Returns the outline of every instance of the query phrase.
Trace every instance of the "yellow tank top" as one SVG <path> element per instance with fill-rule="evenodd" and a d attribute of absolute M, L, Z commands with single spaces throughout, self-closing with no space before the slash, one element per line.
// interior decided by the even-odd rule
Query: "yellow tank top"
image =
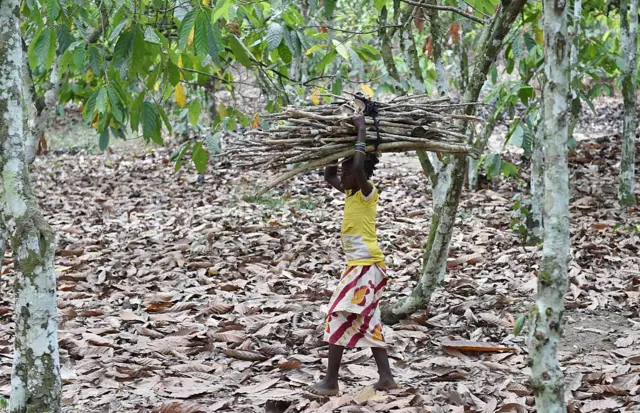
<path fill-rule="evenodd" d="M 341 233 L 343 251 L 345 252 L 348 266 L 380 264 L 384 266 L 384 257 L 379 247 L 377 238 L 375 225 L 378 195 L 378 190 L 374 187 L 371 193 L 366 199 L 359 189 L 354 195 L 351 191 L 347 191 L 347 197 L 345 201 L 344 216 Z"/>

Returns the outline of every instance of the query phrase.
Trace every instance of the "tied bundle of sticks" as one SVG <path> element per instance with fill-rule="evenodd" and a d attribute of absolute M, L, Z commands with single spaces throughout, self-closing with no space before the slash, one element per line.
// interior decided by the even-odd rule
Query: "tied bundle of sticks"
<path fill-rule="evenodd" d="M 333 103 L 301 108 L 287 107 L 283 112 L 263 117 L 273 126 L 270 130 L 251 130 L 246 133 L 248 139 L 236 142 L 225 153 L 237 166 L 267 169 L 280 169 L 294 164 L 294 168 L 282 174 L 261 189 L 260 194 L 303 172 L 335 164 L 340 160 L 353 156 L 355 143 L 357 139 L 355 128 L 349 120 L 357 112 L 362 111 L 366 114 L 367 136 L 366 151 L 391 152 L 427 151 L 443 153 L 464 154 L 475 157 L 479 154 L 468 142 L 467 136 L 458 132 L 454 124 L 454 120 L 476 121 L 478 118 L 450 113 L 463 105 L 450 104 L 448 98 L 429 99 L 424 95 L 398 97 L 387 103 L 375 102 L 357 94 L 350 100 L 334 95 L 328 95 L 334 99 Z M 372 119 L 371 107 L 375 112 Z"/>

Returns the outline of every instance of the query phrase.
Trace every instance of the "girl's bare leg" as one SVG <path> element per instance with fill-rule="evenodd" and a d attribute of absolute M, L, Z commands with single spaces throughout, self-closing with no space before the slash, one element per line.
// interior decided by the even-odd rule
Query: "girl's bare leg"
<path fill-rule="evenodd" d="M 328 354 L 328 361 L 327 374 L 323 380 L 311 386 L 310 389 L 313 393 L 320 395 L 327 396 L 337 395 L 339 391 L 338 374 L 344 349 L 344 347 L 330 344 Z"/>
<path fill-rule="evenodd" d="M 373 347 L 372 352 L 378 368 L 378 372 L 380 377 L 378 382 L 373 385 L 376 390 L 388 390 L 393 389 L 398 387 L 394 379 L 390 368 L 388 356 L 385 348 L 377 348 Z"/>

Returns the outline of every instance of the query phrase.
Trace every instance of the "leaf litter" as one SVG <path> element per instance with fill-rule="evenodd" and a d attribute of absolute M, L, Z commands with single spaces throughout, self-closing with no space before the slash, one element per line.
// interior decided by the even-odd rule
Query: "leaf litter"
<path fill-rule="evenodd" d="M 494 180 L 475 193 L 465 191 L 450 253 L 445 287 L 435 293 L 430 308 L 387 330 L 392 367 L 401 388 L 387 393 L 373 391 L 377 369 L 369 351 L 346 351 L 341 372 L 341 396 L 317 400 L 304 398 L 304 387 L 323 377 L 328 349 L 321 340 L 324 310 L 344 264 L 338 241 L 343 200 L 324 186 L 318 173 L 303 175 L 269 196 L 249 199 L 250 187 L 264 178 L 218 167 L 208 173 L 203 186 L 190 171 L 174 174 L 162 149 L 149 153 L 51 155 L 37 159 L 32 175 L 40 202 L 57 235 L 56 268 L 59 288 L 60 344 L 65 411 L 190 413 L 213 412 L 387 411 L 392 412 L 531 412 L 534 404 L 526 352 L 526 327 L 519 337 L 512 334 L 517 317 L 527 313 L 534 299 L 540 248 L 526 246 L 510 227 L 512 198 L 519 189 L 514 181 Z M 607 187 L 615 186 L 620 137 L 585 141 L 572 154 L 572 258 L 564 340 L 559 352 L 565 371 L 570 411 L 636 411 L 640 409 L 640 325 L 637 302 L 640 297 L 640 234 L 629 229 L 640 222 L 640 209 L 621 210 Z M 429 187 L 412 157 L 386 155 L 375 178 L 381 190 L 378 229 L 392 277 L 385 299 L 395 300 L 410 292 L 420 268 L 421 248 L 428 232 L 431 200 Z M 0 284 L 0 394 L 9 395 L 13 336 L 11 276 L 14 268 L 7 255 Z"/>

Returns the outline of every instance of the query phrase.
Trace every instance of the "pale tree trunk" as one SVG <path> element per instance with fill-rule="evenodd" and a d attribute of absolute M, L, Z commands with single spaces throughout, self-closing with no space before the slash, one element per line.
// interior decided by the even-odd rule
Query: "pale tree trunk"
<path fill-rule="evenodd" d="M 542 239 L 543 218 L 544 190 L 544 176 L 543 155 L 542 148 L 544 124 L 544 101 L 542 101 L 538 119 L 534 133 L 532 145 L 531 168 L 530 188 L 531 196 L 531 210 L 533 225 L 531 229 L 535 238 L 539 240 Z"/>
<path fill-rule="evenodd" d="M 429 21 L 429 27 L 432 44 L 432 57 L 435 65 L 436 73 L 436 85 L 439 96 L 449 96 L 448 77 L 444 68 L 443 49 L 442 43 L 443 39 L 443 32 L 442 23 L 437 9 L 426 9 L 427 14 Z M 440 174 L 446 174 L 440 180 L 444 182 L 450 182 L 450 170 L 443 170 L 443 164 L 433 152 L 423 152 L 419 151 L 417 154 L 424 173 L 430 180 L 434 194 L 438 188 L 441 188 L 443 184 L 438 185 L 439 178 Z M 440 208 L 444 201 L 444 197 L 437 198 L 433 196 L 433 206 L 434 210 Z M 436 0 L 427 0 L 426 3 L 436 5 Z M 423 256 L 423 266 L 426 262 L 428 255 Z"/>
<path fill-rule="evenodd" d="M 578 79 L 578 61 L 581 17 L 582 13 L 582 0 L 575 0 L 573 17 L 570 29 L 571 46 L 570 55 L 570 60 L 571 76 L 570 81 L 572 86 L 571 91 L 572 95 L 569 128 L 569 137 L 572 137 L 579 118 L 580 113 L 582 108 L 580 100 L 577 93 L 580 86 L 580 79 Z"/>
<path fill-rule="evenodd" d="M 425 251 L 426 262 L 423 262 L 423 270 L 420 279 L 411 294 L 395 303 L 382 309 L 382 316 L 385 323 L 392 324 L 408 316 L 417 310 L 425 308 L 429 303 L 433 291 L 443 282 L 448 252 L 457 210 L 465 179 L 467 162 L 465 156 L 453 156 L 451 163 L 446 166 L 440 176 L 437 184 L 445 188 L 441 208 L 436 208 L 436 200 L 439 196 L 439 189 L 434 189 L 434 210 L 427 247 Z M 503 41 L 527 0 L 513 0 L 503 8 L 501 7 L 494 17 L 486 23 L 481 38 L 480 45 L 469 80 L 469 84 L 461 100 L 465 103 L 476 102 L 487 77 L 490 68 L 503 45 Z M 475 105 L 467 105 L 464 112 L 468 115 L 475 113 Z M 466 130 L 467 122 L 459 122 L 460 130 Z M 441 176 L 446 178 L 440 183 Z"/>
<path fill-rule="evenodd" d="M 2 176 L 0 183 L 0 208 L 11 245 L 15 270 L 14 292 L 15 296 L 14 320 L 15 324 L 14 355 L 11 385 L 10 413 L 44 412 L 60 413 L 61 391 L 57 327 L 56 282 L 54 264 L 54 233 L 41 215 L 29 179 L 25 153 L 23 114 L 21 90 L 22 50 L 19 26 L 19 0 L 3 0 L 0 4 L 0 71 L 3 75 L 0 79 L 0 169 Z"/>
<path fill-rule="evenodd" d="M 630 20 L 628 16 L 629 0 L 620 0 L 622 52 L 623 56 L 621 68 L 622 82 L 622 90 L 624 102 L 624 118 L 622 138 L 622 156 L 620 170 L 619 200 L 622 206 L 636 205 L 635 190 L 635 148 L 637 121 L 637 103 L 636 99 L 637 79 L 637 46 L 638 24 L 638 0 L 630 0 Z"/>
<path fill-rule="evenodd" d="M 569 70 L 566 3 L 553 0 L 544 0 L 543 6 L 545 75 L 543 137 L 542 148 L 544 159 L 544 243 L 537 285 L 538 295 L 530 314 L 529 353 L 532 376 L 531 383 L 535 394 L 537 411 L 548 413 L 565 413 L 564 382 L 557 355 L 562 332 L 565 294 L 568 286 L 568 263 L 570 256 L 569 211 L 569 171 L 568 167 L 569 107 L 570 94 L 569 85 Z"/>

